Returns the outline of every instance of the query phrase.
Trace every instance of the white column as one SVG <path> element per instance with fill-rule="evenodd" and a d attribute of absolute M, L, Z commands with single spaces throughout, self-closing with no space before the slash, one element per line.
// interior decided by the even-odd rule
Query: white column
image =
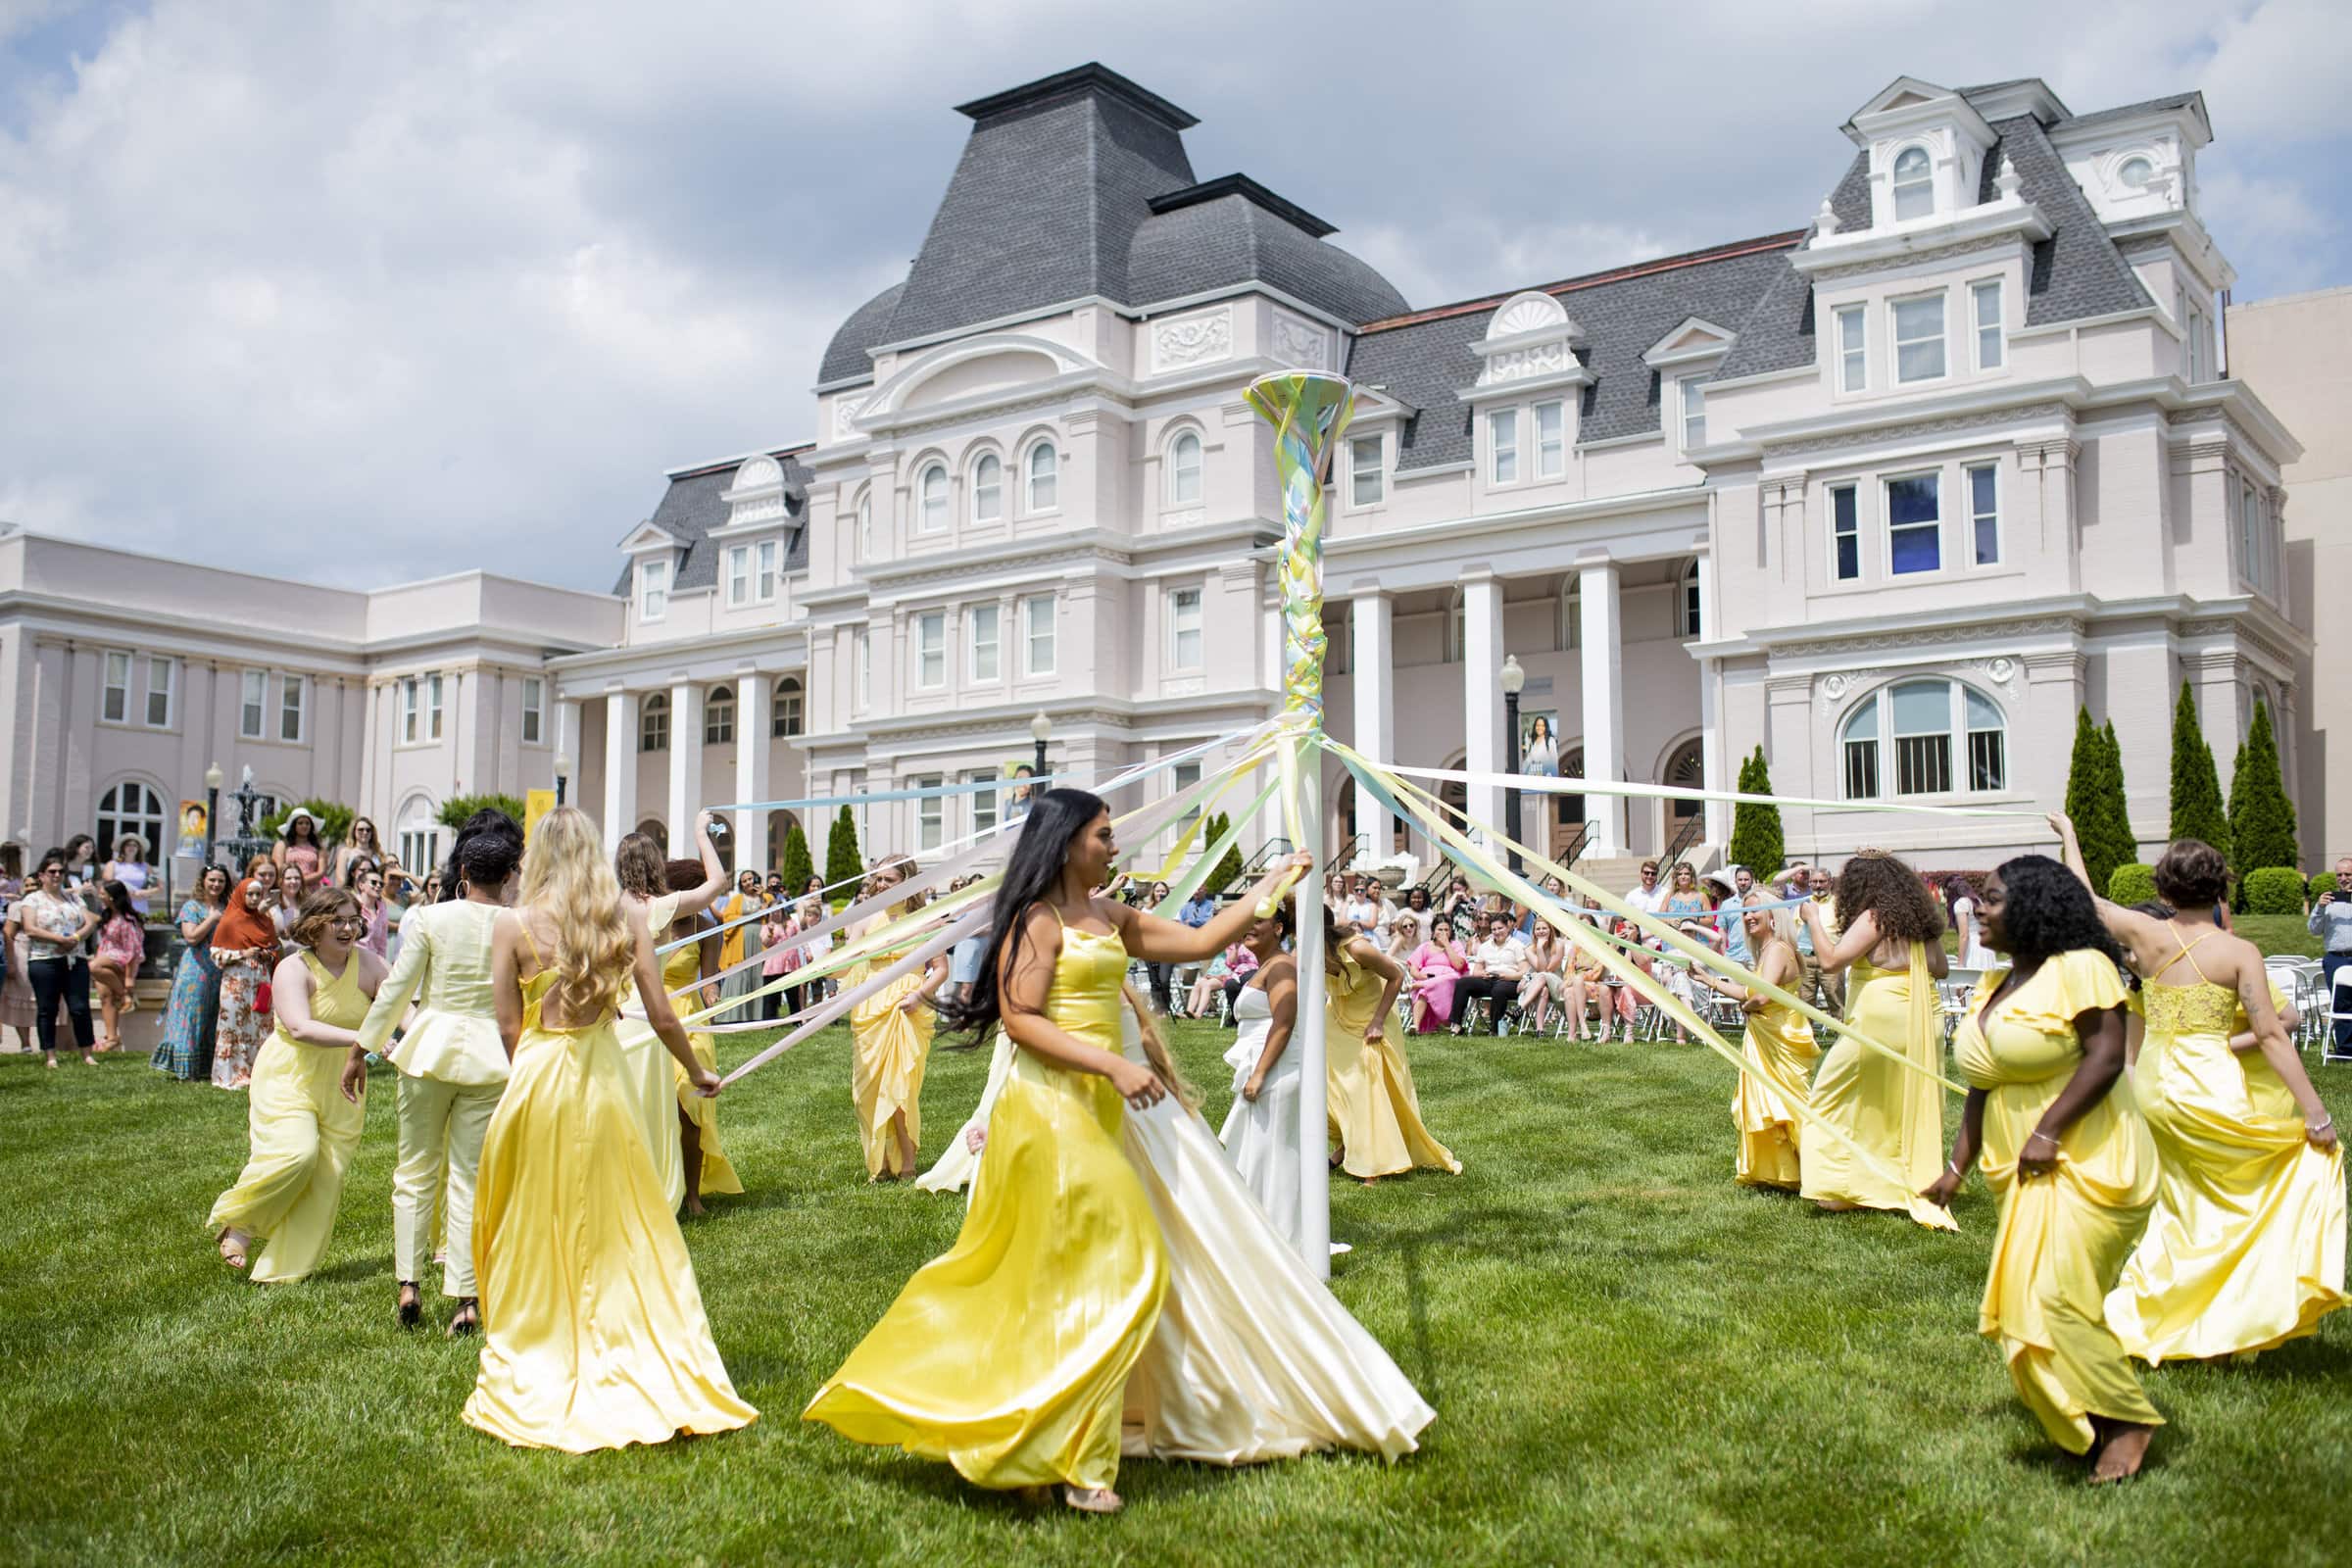
<path fill-rule="evenodd" d="M 1702 785 L 1711 792 L 1729 789 L 1725 743 L 1721 730 L 1720 692 L 1720 664 L 1711 658 L 1699 662 L 1702 766 Z M 1699 599 L 1699 640 L 1714 641 L 1718 631 L 1718 613 L 1711 553 L 1696 557 L 1696 583 Z M 1728 845 L 1731 832 L 1732 808 L 1727 803 L 1710 801 L 1703 808 L 1703 830 L 1706 841 L 1720 849 Z"/>
<path fill-rule="evenodd" d="M 1350 602 L 1353 647 L 1351 677 L 1353 685 L 1353 745 L 1364 756 L 1386 761 L 1396 761 L 1393 656 L 1393 602 L 1387 593 L 1376 590 L 1355 595 Z M 1393 853 L 1395 815 L 1359 791 L 1357 807 L 1359 827 L 1367 833 L 1375 858 Z"/>
<path fill-rule="evenodd" d="M 1624 770 L 1621 630 L 1618 569 L 1612 562 L 1579 567 L 1582 697 L 1584 716 L 1583 752 L 1587 778 L 1609 782 L 1622 781 Z M 1621 855 L 1627 845 L 1625 805 L 1623 796 L 1587 794 L 1586 816 L 1596 824 L 1588 853 L 1597 857 Z"/>
<path fill-rule="evenodd" d="M 571 772 L 564 783 L 564 803 L 586 809 L 579 786 L 579 779 L 585 763 L 582 747 L 581 704 L 575 700 L 560 700 L 555 704 L 554 756 L 571 759 Z"/>
<path fill-rule="evenodd" d="M 1501 580 L 1484 572 L 1464 578 L 1463 691 L 1467 771 L 1500 772 L 1506 763 L 1499 679 L 1504 657 L 1503 593 Z M 1504 825 L 1503 790 L 1493 786 L 1472 786 L 1467 794 L 1470 817 L 1499 833 Z"/>
<path fill-rule="evenodd" d="M 697 682 L 674 683 L 670 688 L 671 728 L 669 753 L 667 816 L 671 853 L 683 857 L 695 843 L 694 818 L 704 803 L 702 771 L 704 731 L 702 689 Z M 742 847 L 738 845 L 735 863 L 742 865 Z"/>
<path fill-rule="evenodd" d="M 609 850 L 616 850 L 622 837 L 634 829 L 636 813 L 637 747 L 639 728 L 639 700 L 635 693 L 616 691 L 606 696 L 604 790 L 603 809 L 605 841 Z"/>
<path fill-rule="evenodd" d="M 1327 1066 L 1327 975 L 1323 951 L 1324 922 L 1319 916 L 1322 884 L 1330 858 L 1317 848 L 1315 862 L 1295 886 L 1298 916 L 1295 941 L 1298 979 L 1298 1015 L 1299 1023 L 1293 1045 L 1300 1052 L 1298 1112 L 1299 1247 L 1305 1266 L 1318 1279 L 1328 1279 L 1330 1270 Z M 1322 812 L 1319 759 L 1301 770 L 1301 805 L 1307 832 L 1318 835 Z"/>
<path fill-rule="evenodd" d="M 769 798 L 770 711 L 774 676 L 754 672 L 740 675 L 737 682 L 737 759 L 735 790 L 739 802 L 756 802 Z M 735 829 L 738 836 L 738 867 L 767 867 L 768 811 L 748 808 L 735 812 Z"/>

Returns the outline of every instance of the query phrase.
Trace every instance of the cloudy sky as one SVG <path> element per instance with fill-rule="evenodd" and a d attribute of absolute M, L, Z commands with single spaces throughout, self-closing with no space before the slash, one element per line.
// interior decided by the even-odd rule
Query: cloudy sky
<path fill-rule="evenodd" d="M 663 468 L 810 435 L 815 364 L 838 318 L 905 270 L 968 128 L 952 104 L 1097 58 L 1201 117 L 1188 143 L 1202 177 L 1242 169 L 1327 219 L 1417 306 L 1566 275 L 1637 258 L 1803 224 L 1851 154 L 1836 126 L 1895 74 L 1951 84 L 2041 74 L 2078 113 L 2193 87 L 2205 92 L 2218 138 L 2200 162 L 2207 220 L 2239 270 L 2241 300 L 2351 282 L 2352 35 L 2326 0 L 2052 6 L 2048 0 L 1822 0 L 1801 9 L 1691 0 L 1674 6 L 1227 2 L 1114 8 L 1069 0 L 842 3 L 328 0 L 0 0 L 0 519 L 176 558 L 356 586 L 480 566 L 577 585 L 610 585 L 618 538 L 658 501 Z"/>

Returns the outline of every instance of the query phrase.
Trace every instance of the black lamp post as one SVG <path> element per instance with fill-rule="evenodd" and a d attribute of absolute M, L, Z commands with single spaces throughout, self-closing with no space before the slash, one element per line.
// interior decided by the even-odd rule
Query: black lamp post
<path fill-rule="evenodd" d="M 561 807 L 565 804 L 568 776 L 572 760 L 567 752 L 560 752 L 554 760 L 554 787 L 557 805 Z"/>
<path fill-rule="evenodd" d="M 1052 731 L 1052 722 L 1048 714 L 1041 710 L 1031 718 L 1030 729 L 1034 743 L 1034 768 L 1036 777 L 1041 780 L 1046 776 L 1047 764 L 1047 747 Z"/>
<path fill-rule="evenodd" d="M 239 808 L 238 837 L 243 840 L 252 836 L 255 808 L 262 795 L 253 786 L 250 766 L 243 769 L 239 788 L 232 796 Z"/>
<path fill-rule="evenodd" d="M 1507 773 L 1516 776 L 1521 766 L 1518 715 L 1519 700 L 1527 675 L 1514 656 L 1507 655 L 1498 679 L 1505 706 Z M 1505 794 L 1505 834 L 1513 842 L 1508 854 L 1508 864 L 1514 875 L 1522 871 L 1522 858 L 1517 846 L 1522 836 L 1520 791 L 1510 787 Z"/>
<path fill-rule="evenodd" d="M 215 861 L 220 790 L 224 780 L 222 769 L 216 762 L 209 766 L 204 776 L 207 794 L 206 835 L 204 845 L 204 864 L 208 866 Z M 198 891 L 201 897 L 203 891 L 200 884 Z"/>

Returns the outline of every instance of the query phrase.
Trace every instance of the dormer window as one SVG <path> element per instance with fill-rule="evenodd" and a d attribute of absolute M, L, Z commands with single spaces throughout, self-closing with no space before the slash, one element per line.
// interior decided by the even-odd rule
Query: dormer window
<path fill-rule="evenodd" d="M 1935 211 L 1932 159 L 1923 147 L 1913 146 L 1901 151 L 1894 160 L 1891 188 L 1895 215 L 1897 221 L 1930 217 Z"/>
<path fill-rule="evenodd" d="M 1694 375 L 1680 378 L 1679 383 L 1684 453 L 1688 453 L 1707 444 L 1703 377 Z"/>
<path fill-rule="evenodd" d="M 2116 176 L 2119 184 L 2130 190 L 2141 190 L 2155 178 L 2155 168 L 2152 160 L 2143 156 L 2133 156 L 2126 160 L 2118 169 Z"/>
<path fill-rule="evenodd" d="M 1896 360 L 1896 380 L 1902 384 L 1938 379 L 1946 375 L 1944 294 L 1939 292 L 1891 302 L 1891 309 Z"/>
<path fill-rule="evenodd" d="M 665 616 L 670 577 L 670 564 L 666 561 L 647 561 L 639 563 L 638 582 L 641 621 L 661 621 Z"/>

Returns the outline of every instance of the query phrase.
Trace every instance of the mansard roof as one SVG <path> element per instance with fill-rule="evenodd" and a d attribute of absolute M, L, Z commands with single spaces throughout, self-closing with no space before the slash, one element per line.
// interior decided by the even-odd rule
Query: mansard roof
<path fill-rule="evenodd" d="M 975 123 L 906 280 L 862 305 L 836 332 L 819 368 L 820 385 L 869 375 L 871 349 L 930 337 L 1078 299 L 1098 297 L 1138 309 L 1201 291 L 1258 280 L 1351 322 L 1400 311 L 1404 301 L 1366 263 L 1323 242 L 1332 226 L 1240 174 L 1198 183 L 1181 137 L 1195 118 L 1114 72 L 1094 63 L 961 106 Z"/>
<path fill-rule="evenodd" d="M 721 498 L 732 485 L 739 467 L 759 455 L 751 454 L 719 463 L 671 471 L 667 488 L 649 522 L 679 539 L 686 547 L 672 582 L 677 591 L 716 585 L 719 577 L 719 549 L 709 541 L 708 534 L 728 524 L 730 508 Z M 810 449 L 808 443 L 767 452 L 781 466 L 786 482 L 787 527 L 784 571 L 805 569 L 808 564 L 807 494 L 812 475 L 797 459 Z M 629 571 L 624 568 L 613 592 L 625 595 L 630 591 Z"/>

